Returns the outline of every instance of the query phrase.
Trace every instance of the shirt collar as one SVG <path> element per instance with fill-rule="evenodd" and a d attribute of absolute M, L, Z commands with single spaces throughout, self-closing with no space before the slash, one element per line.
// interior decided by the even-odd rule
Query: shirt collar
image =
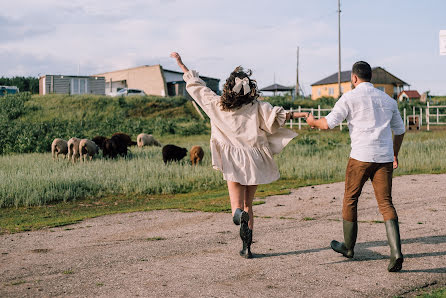
<path fill-rule="evenodd" d="M 355 89 L 359 89 L 358 88 L 360 89 L 368 87 L 373 87 L 373 84 L 369 82 L 362 82 L 356 86 Z"/>

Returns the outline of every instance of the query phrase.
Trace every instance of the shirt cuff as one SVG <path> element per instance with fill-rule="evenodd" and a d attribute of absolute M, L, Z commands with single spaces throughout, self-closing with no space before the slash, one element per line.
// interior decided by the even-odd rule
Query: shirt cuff
<path fill-rule="evenodd" d="M 183 78 L 184 81 L 187 82 L 192 79 L 199 79 L 199 75 L 197 71 L 193 70 L 189 70 L 188 72 L 184 73 Z"/>
<path fill-rule="evenodd" d="M 333 113 L 329 113 L 325 118 L 327 122 L 327 124 L 329 128 L 329 129 L 333 129 L 337 125 L 336 120 L 334 115 L 331 114 Z"/>
<path fill-rule="evenodd" d="M 278 109 L 276 111 L 276 120 L 280 127 L 283 127 L 286 121 L 286 116 L 287 112 L 285 111 L 283 107 L 278 107 Z M 275 106 L 274 109 L 276 108 Z"/>
<path fill-rule="evenodd" d="M 395 136 L 396 135 L 401 135 L 405 133 L 405 127 L 403 127 L 399 129 L 392 129 L 392 130 Z"/>

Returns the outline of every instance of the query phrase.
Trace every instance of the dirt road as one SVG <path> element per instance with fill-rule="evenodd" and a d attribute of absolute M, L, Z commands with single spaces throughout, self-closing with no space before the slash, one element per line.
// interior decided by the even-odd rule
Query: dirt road
<path fill-rule="evenodd" d="M 257 257 L 248 261 L 237 254 L 241 244 L 229 214 L 167 211 L 146 212 L 112 215 L 86 220 L 78 224 L 32 232 L 0 236 L 0 297 L 55 296 L 81 297 L 90 296 L 114 297 L 133 296 L 164 296 L 171 297 L 186 296 L 227 297 L 342 297 L 412 295 L 415 288 L 446 285 L 446 175 L 417 175 L 394 178 L 394 202 L 399 214 L 405 261 L 400 273 L 387 273 L 389 250 L 386 239 L 385 228 L 375 202 L 371 185 L 367 183 L 360 201 L 358 242 L 353 260 L 346 259 L 330 250 L 329 244 L 332 239 L 342 240 L 341 210 L 343 183 L 301 188 L 293 191 L 291 195 L 268 197 L 265 204 L 255 207 L 255 223 L 253 251 Z"/>

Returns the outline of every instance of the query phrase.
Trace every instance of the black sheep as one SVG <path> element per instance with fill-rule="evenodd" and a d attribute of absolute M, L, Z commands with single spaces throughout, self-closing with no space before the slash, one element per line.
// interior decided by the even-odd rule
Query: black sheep
<path fill-rule="evenodd" d="M 118 146 L 114 140 L 110 139 L 105 139 L 103 143 L 103 149 L 102 147 L 103 152 L 103 156 L 106 157 L 114 158 L 117 156 L 118 152 Z"/>
<path fill-rule="evenodd" d="M 115 142 L 116 146 L 116 153 L 122 156 L 126 156 L 127 154 L 127 148 L 129 145 L 130 144 L 126 141 L 128 140 L 123 139 L 121 135 L 113 135 L 111 138 L 111 140 Z"/>
<path fill-rule="evenodd" d="M 187 149 L 176 146 L 177 145 L 167 144 L 169 145 L 165 145 L 162 149 L 163 160 L 166 165 L 167 163 L 168 162 L 175 161 L 179 161 L 186 156 L 187 152 Z"/>
<path fill-rule="evenodd" d="M 106 137 L 102 136 L 96 136 L 91 140 L 102 150 L 104 150 L 104 143 L 107 139 Z"/>
<path fill-rule="evenodd" d="M 130 136 L 124 133 L 115 133 L 112 135 L 112 139 L 114 137 L 119 138 L 120 142 L 127 145 L 128 146 L 133 146 L 137 145 L 137 143 L 131 140 Z"/>

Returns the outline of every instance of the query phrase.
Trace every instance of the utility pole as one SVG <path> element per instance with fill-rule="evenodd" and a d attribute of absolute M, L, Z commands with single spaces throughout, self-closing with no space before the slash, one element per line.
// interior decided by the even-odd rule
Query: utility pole
<path fill-rule="evenodd" d="M 297 47 L 297 60 L 296 77 L 296 86 L 295 88 L 296 98 L 299 97 L 300 93 L 299 76 L 299 47 Z"/>
<path fill-rule="evenodd" d="M 340 19 L 341 10 L 340 7 L 340 0 L 338 0 L 338 84 L 339 96 L 338 98 L 342 95 L 341 90 L 341 38 Z"/>

